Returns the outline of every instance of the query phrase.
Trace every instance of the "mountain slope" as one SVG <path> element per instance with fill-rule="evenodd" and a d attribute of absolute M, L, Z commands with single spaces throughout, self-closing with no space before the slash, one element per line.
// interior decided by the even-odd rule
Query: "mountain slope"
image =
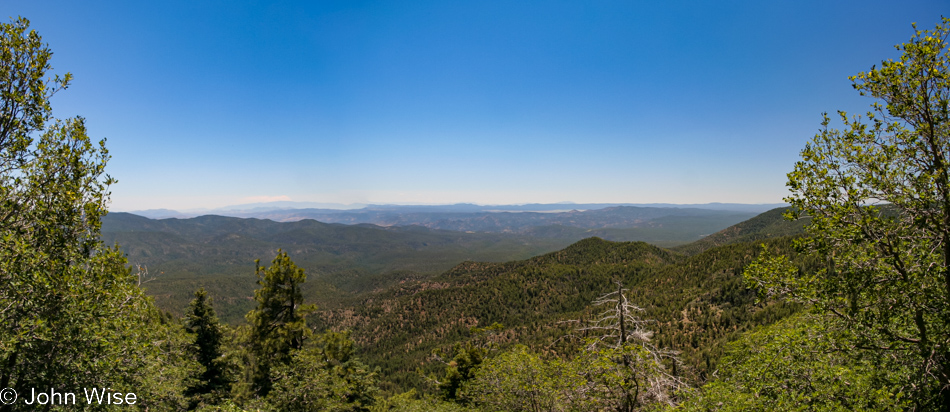
<path fill-rule="evenodd" d="M 656 320 L 651 324 L 657 345 L 682 351 L 690 379 L 699 383 L 714 366 L 723 344 L 756 325 L 770 323 L 795 311 L 796 307 L 773 303 L 755 305 L 755 292 L 745 289 L 740 272 L 758 253 L 759 245 L 747 242 L 718 247 L 692 257 L 684 257 L 642 242 L 610 242 L 591 237 L 562 250 L 522 261 L 502 263 L 465 262 L 439 276 L 420 282 L 407 282 L 385 291 L 366 295 L 343 308 L 321 312 L 320 328 L 349 329 L 362 348 L 366 359 L 383 367 L 382 376 L 388 377 L 393 388 L 425 387 L 418 372 L 437 373 L 442 365 L 429 359 L 429 352 L 471 338 L 470 328 L 500 323 L 506 326 L 495 339 L 502 346 L 513 343 L 529 344 L 543 351 L 561 351 L 578 342 L 561 338 L 571 333 L 573 323 L 561 323 L 566 320 L 591 317 L 589 304 L 600 295 L 614 290 L 616 280 L 629 289 L 628 296 L 645 310 L 643 318 Z M 773 249 L 790 251 L 791 238 L 767 240 Z"/>
<path fill-rule="evenodd" d="M 473 232 L 526 234 L 533 236 L 548 236 L 575 241 L 588 237 L 596 236 L 621 241 L 644 241 L 664 246 L 672 246 L 694 241 L 708 234 L 755 216 L 754 212 L 743 210 L 721 210 L 681 207 L 650 207 L 607 205 L 553 205 L 497 206 L 497 210 L 487 207 L 472 205 L 453 205 L 449 206 L 374 206 L 353 210 L 310 209 L 258 210 L 239 212 L 225 212 L 232 216 L 288 222 L 309 219 L 330 223 L 341 223 L 351 225 L 366 223 L 383 226 L 422 226 L 432 229 Z M 554 207 L 576 207 L 576 209 L 551 209 Z"/>
<path fill-rule="evenodd" d="M 371 225 L 352 226 L 322 223 L 310 220 L 282 223 L 265 220 L 210 216 L 187 219 L 153 220 L 125 213 L 113 213 L 104 217 L 101 238 L 107 244 L 119 243 L 133 265 L 146 265 L 154 280 L 144 285 L 161 307 L 178 313 L 185 308 L 196 288 L 204 285 L 222 306 L 219 311 L 224 321 L 237 322 L 250 306 L 255 286 L 254 260 L 259 258 L 264 266 L 283 248 L 308 275 L 308 288 L 319 305 L 330 305 L 337 301 L 339 296 L 380 287 L 421 274 L 437 274 L 465 260 L 501 261 L 525 258 L 566 246 L 570 242 L 562 239 L 537 239 L 517 235 L 449 232 L 416 227 L 385 228 Z"/>
<path fill-rule="evenodd" d="M 784 220 L 783 213 L 789 209 L 785 207 L 771 210 L 729 227 L 695 242 L 681 246 L 673 247 L 672 250 L 689 255 L 694 255 L 718 246 L 742 242 L 753 242 L 783 236 L 798 236 L 804 233 L 804 226 L 810 221 L 806 218 L 793 221 Z"/>

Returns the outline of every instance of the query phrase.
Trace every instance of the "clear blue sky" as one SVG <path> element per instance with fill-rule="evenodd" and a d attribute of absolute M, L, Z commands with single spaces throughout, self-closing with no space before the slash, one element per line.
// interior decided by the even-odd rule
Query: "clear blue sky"
<path fill-rule="evenodd" d="M 572 202 L 776 203 L 786 195 L 785 181 L 802 147 L 818 130 L 822 111 L 864 112 L 871 100 L 857 96 L 847 78 L 899 53 L 892 47 L 912 37 L 911 22 L 930 29 L 950 8 L 948 1 L 570 1 L 339 1 L 4 1 L 0 5 L 3 17 L 26 16 L 54 51 L 53 71 L 74 73 L 74 85 L 53 98 L 56 116 L 85 116 L 92 137 L 105 139 L 113 156 L 107 169 L 120 182 L 112 188 L 112 210 L 210 208 L 269 199 L 345 203 L 472 203 L 489 204 Z"/>

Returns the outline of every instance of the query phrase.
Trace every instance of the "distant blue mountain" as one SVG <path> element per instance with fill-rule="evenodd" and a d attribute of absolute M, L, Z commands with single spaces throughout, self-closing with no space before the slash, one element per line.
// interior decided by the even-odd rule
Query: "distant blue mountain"
<path fill-rule="evenodd" d="M 207 210 L 196 210 L 178 211 L 167 209 L 153 209 L 127 212 L 154 219 L 195 217 L 205 215 L 219 215 L 224 216 L 266 218 L 277 220 L 294 220 L 293 216 L 305 214 L 312 217 L 305 217 L 322 220 L 315 216 L 345 213 L 371 213 L 380 212 L 400 214 L 421 213 L 487 213 L 510 212 L 558 212 L 598 210 L 623 206 L 647 208 L 697 209 L 713 211 L 725 211 L 745 213 L 761 213 L 775 208 L 788 206 L 785 204 L 750 204 L 728 203 L 684 204 L 655 203 L 651 204 L 613 203 L 577 203 L 565 202 L 548 204 L 498 205 L 480 205 L 465 203 L 446 205 L 394 205 L 390 204 L 374 205 L 280 201 L 235 205 Z M 375 223 L 369 219 L 362 223 Z"/>

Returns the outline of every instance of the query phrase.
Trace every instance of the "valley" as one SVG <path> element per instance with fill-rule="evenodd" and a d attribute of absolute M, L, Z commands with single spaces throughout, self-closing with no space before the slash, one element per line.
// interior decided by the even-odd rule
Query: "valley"
<path fill-rule="evenodd" d="M 596 237 L 613 241 L 642 241 L 661 246 L 683 245 L 755 215 L 746 211 L 689 208 L 580 205 L 586 207 L 602 207 L 581 212 L 496 212 L 472 211 L 473 206 L 457 205 L 440 207 L 398 206 L 358 211 L 335 210 L 318 216 L 338 216 L 334 220 L 348 223 L 328 223 L 307 219 L 279 222 L 266 219 L 217 216 L 210 215 L 184 219 L 171 218 L 154 220 L 128 213 L 110 213 L 103 218 L 101 237 L 106 245 L 120 244 L 131 265 L 146 267 L 150 273 L 144 286 L 162 308 L 176 314 L 182 313 L 196 288 L 205 287 L 218 299 L 219 314 L 226 323 L 240 323 L 251 305 L 256 280 L 253 274 L 255 258 L 265 262 L 282 248 L 308 273 L 307 296 L 323 308 L 334 308 L 347 298 L 407 281 L 425 279 L 445 271 L 464 261 L 501 262 L 524 259 L 561 249 L 581 239 Z M 305 209 L 292 212 L 305 215 L 314 211 Z M 544 209 L 544 205 L 534 205 L 533 209 Z"/>
<path fill-rule="evenodd" d="M 590 303 L 618 282 L 628 289 L 629 297 L 643 307 L 657 344 L 681 352 L 681 368 L 693 384 L 703 383 L 714 369 L 726 343 L 759 325 L 768 325 L 796 312 L 800 306 L 783 302 L 756 303 L 755 292 L 745 288 L 740 273 L 756 257 L 763 242 L 778 253 L 793 254 L 791 239 L 802 233 L 803 221 L 789 222 L 782 218 L 783 209 L 774 209 L 724 228 L 713 224 L 742 216 L 740 212 L 687 209 L 671 211 L 623 207 L 602 209 L 573 222 L 636 222 L 643 227 L 588 228 L 567 226 L 527 226 L 521 233 L 459 232 L 416 226 L 394 226 L 327 224 L 308 219 L 289 222 L 216 216 L 154 220 L 126 213 L 112 213 L 103 220 L 102 239 L 121 244 L 131 263 L 147 265 L 153 279 L 143 286 L 162 308 L 174 314 L 183 312 L 194 290 L 204 286 L 214 298 L 216 309 L 224 322 L 236 325 L 244 323 L 243 314 L 253 307 L 254 258 L 264 262 L 281 247 L 309 276 L 303 287 L 305 299 L 319 308 L 310 323 L 315 330 L 348 331 L 367 363 L 380 366 L 386 390 L 397 392 L 411 388 L 431 389 L 423 377 L 439 373 L 443 365 L 432 358 L 433 351 L 447 351 L 461 342 L 487 338 L 499 350 L 516 343 L 552 353 L 568 353 L 579 345 L 572 335 L 572 321 L 592 317 Z M 676 246 L 667 249 L 642 241 L 609 241 L 596 234 L 647 233 L 652 227 L 653 239 L 662 238 Z M 486 338 L 472 331 L 497 323 L 502 329 Z M 716 232 L 692 243 L 683 241 L 699 230 Z M 516 213 L 498 220 L 516 221 L 527 213 Z M 528 216 L 527 221 L 550 223 L 537 216 Z"/>

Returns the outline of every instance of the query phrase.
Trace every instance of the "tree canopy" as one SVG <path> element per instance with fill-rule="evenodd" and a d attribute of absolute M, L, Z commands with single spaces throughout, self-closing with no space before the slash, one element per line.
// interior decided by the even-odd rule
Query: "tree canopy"
<path fill-rule="evenodd" d="M 182 352 L 183 336 L 179 325 L 167 323 L 138 286 L 138 280 L 118 248 L 105 247 L 99 240 L 100 219 L 106 212 L 112 178 L 103 172 L 109 156 L 103 139 L 96 144 L 88 135 L 82 117 L 54 120 L 50 100 L 53 94 L 68 87 L 70 74 L 50 76 L 52 52 L 23 17 L 0 25 L 0 388 L 75 388 L 104 386 L 119 391 L 136 391 L 141 398 L 139 406 L 172 408 L 182 403 L 182 385 L 192 364 Z M 29 405 L 14 403 L 3 407 L 15 410 Z M 164 368 L 152 367 L 161 362 L 168 362 Z"/>
<path fill-rule="evenodd" d="M 806 238 L 798 246 L 826 262 L 816 273 L 798 271 L 780 257 L 765 257 L 747 270 L 747 275 L 764 288 L 810 304 L 839 318 L 848 338 L 838 341 L 854 351 L 870 351 L 899 358 L 916 370 L 907 389 L 915 392 L 918 409 L 950 409 L 950 156 L 950 126 L 947 107 L 950 100 L 949 19 L 945 19 L 932 30 L 916 30 L 910 41 L 897 47 L 903 55 L 850 78 L 859 94 L 876 98 L 865 118 L 838 112 L 844 128 L 834 129 L 826 114 L 820 131 L 801 153 L 801 159 L 787 178 L 791 194 L 786 200 L 794 206 L 789 218 L 810 217 Z"/>

